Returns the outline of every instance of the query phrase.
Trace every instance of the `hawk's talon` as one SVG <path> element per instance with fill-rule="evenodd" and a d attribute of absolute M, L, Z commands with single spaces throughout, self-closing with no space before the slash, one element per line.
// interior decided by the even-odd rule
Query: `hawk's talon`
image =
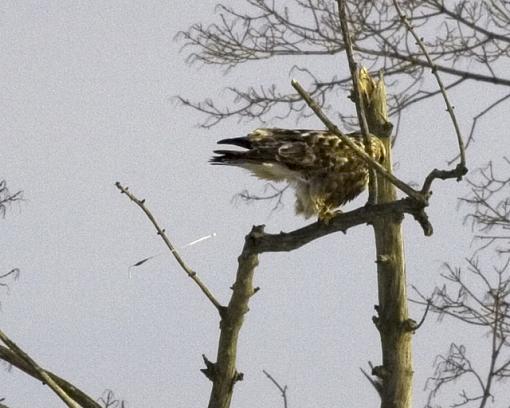
<path fill-rule="evenodd" d="M 333 210 L 328 209 L 320 211 L 318 219 L 318 222 L 322 222 L 326 225 L 328 225 L 331 220 L 339 214 L 343 213 L 342 212 L 341 210 Z"/>

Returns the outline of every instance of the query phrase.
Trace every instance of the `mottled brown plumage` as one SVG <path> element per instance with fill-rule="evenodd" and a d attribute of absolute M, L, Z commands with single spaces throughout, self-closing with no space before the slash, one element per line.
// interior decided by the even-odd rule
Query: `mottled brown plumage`
<path fill-rule="evenodd" d="M 334 210 L 359 195 L 365 188 L 368 183 L 368 169 L 365 163 L 339 138 L 329 131 L 309 130 L 266 129 L 261 127 L 244 137 L 220 140 L 218 144 L 229 144 L 247 149 L 242 151 L 226 150 L 215 150 L 216 155 L 210 160 L 212 164 L 239 166 L 250 171 L 259 178 L 272 181 L 286 181 L 296 190 L 296 213 L 308 218 L 316 214 L 321 219 L 328 219 L 334 214 Z M 370 139 L 372 156 L 378 163 L 383 161 L 385 153 L 384 144 L 376 137 L 372 135 Z M 361 134 L 354 133 L 348 135 L 359 148 L 366 149 Z"/>

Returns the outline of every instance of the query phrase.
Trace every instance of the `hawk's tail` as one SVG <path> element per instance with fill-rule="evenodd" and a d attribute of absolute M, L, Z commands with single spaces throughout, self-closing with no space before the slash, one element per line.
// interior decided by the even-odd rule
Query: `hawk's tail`
<path fill-rule="evenodd" d="M 212 164 L 224 164 L 229 165 L 235 164 L 240 161 L 245 160 L 245 152 L 225 150 L 216 150 L 213 152 L 217 155 L 212 157 L 209 161 Z"/>
<path fill-rule="evenodd" d="M 220 140 L 216 143 L 221 144 L 225 144 L 237 146 L 242 147 L 247 149 L 251 149 L 253 147 L 252 142 L 249 138 L 245 136 L 246 137 L 229 138 Z"/>
<path fill-rule="evenodd" d="M 241 161 L 248 159 L 247 154 L 253 146 L 251 142 L 248 137 L 239 137 L 237 138 L 233 138 L 223 139 L 217 142 L 219 144 L 225 144 L 238 146 L 249 150 L 245 151 L 221 150 L 216 150 L 213 152 L 217 155 L 212 157 L 209 161 L 212 164 L 219 164 L 234 165 Z"/>

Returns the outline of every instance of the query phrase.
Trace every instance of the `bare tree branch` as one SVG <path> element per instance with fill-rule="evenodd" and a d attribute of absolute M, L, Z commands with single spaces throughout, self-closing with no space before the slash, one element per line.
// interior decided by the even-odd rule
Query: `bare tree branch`
<path fill-rule="evenodd" d="M 120 400 L 116 398 L 114 393 L 110 390 L 105 390 L 102 397 L 98 400 L 103 404 L 103 408 L 125 408 L 125 401 Z"/>
<path fill-rule="evenodd" d="M 407 198 L 393 202 L 359 208 L 352 211 L 335 215 L 328 224 L 321 222 L 316 222 L 304 227 L 288 233 L 284 232 L 277 234 L 266 234 L 261 235 L 256 238 L 258 253 L 273 252 L 287 252 L 298 248 L 311 242 L 316 239 L 333 233 L 340 232 L 345 233 L 348 229 L 358 225 L 367 224 L 371 224 L 376 219 L 384 215 L 393 215 L 398 216 L 403 213 L 407 213 L 413 215 L 420 223 L 426 236 L 430 236 L 433 231 L 426 215 L 420 207 L 412 200 Z"/>
<path fill-rule="evenodd" d="M 65 390 L 60 387 L 46 371 L 41 368 L 33 359 L 20 348 L 11 340 L 7 336 L 4 332 L 0 330 L 0 338 L 9 348 L 13 352 L 28 364 L 36 371 L 39 376 L 60 398 L 68 407 L 73 408 L 80 408 L 78 404 L 67 394 Z"/>
<path fill-rule="evenodd" d="M 83 408 L 100 408 L 102 407 L 82 391 L 62 378 L 46 370 L 44 370 L 47 375 L 51 377 L 56 384 L 60 387 Z M 23 358 L 13 351 L 6 347 L 0 346 L 0 358 L 10 364 L 11 364 L 27 374 L 45 383 L 47 382 L 34 367 Z"/>
<path fill-rule="evenodd" d="M 476 128 L 478 124 L 478 121 L 492 110 L 505 101 L 510 98 L 510 94 L 508 94 L 493 102 L 486 108 L 473 117 L 472 125 L 466 143 L 466 149 L 470 144 L 470 143 L 474 141 L 474 136 Z M 448 164 L 450 164 L 460 156 L 456 156 L 455 158 L 451 160 Z"/>
<path fill-rule="evenodd" d="M 178 35 L 188 55 L 188 61 L 222 66 L 231 69 L 242 63 L 288 56 L 326 56 L 342 52 L 346 47 L 333 0 L 292 0 L 288 2 L 274 2 L 270 0 L 246 0 L 242 6 L 217 6 L 217 21 L 209 25 L 196 24 Z M 510 23 L 510 11 L 507 2 L 497 1 L 460 0 L 448 3 L 438 0 L 398 1 L 401 11 L 415 27 L 433 27 L 437 38 L 426 43 L 435 70 L 453 77 L 450 83 L 459 86 L 470 81 L 480 81 L 497 86 L 510 87 L 510 78 L 506 78 L 501 61 L 510 55 L 510 38 L 507 27 Z M 391 0 L 374 2 L 347 0 L 348 8 L 353 11 L 346 16 L 351 33 L 353 51 L 358 53 L 372 73 L 384 70 L 386 77 L 395 76 L 396 80 L 388 85 L 391 93 L 389 112 L 395 116 L 411 104 L 423 101 L 438 94 L 423 77 L 423 70 L 432 65 L 414 50 L 414 42 L 404 27 L 398 25 L 398 16 Z M 253 87 L 243 90 L 236 87 L 230 88 L 241 107 L 234 109 L 221 108 L 213 100 L 197 103 L 182 99 L 185 104 L 202 110 L 207 118 L 205 125 L 210 126 L 226 118 L 257 119 L 266 121 L 271 118 L 271 113 L 280 118 L 295 114 L 298 118 L 307 115 L 305 106 L 297 95 L 278 91 L 272 86 L 267 88 Z M 326 110 L 328 97 L 348 88 L 350 79 L 311 80 L 309 87 L 311 96 Z"/>
<path fill-rule="evenodd" d="M 275 386 L 280 392 L 283 400 L 284 408 L 288 408 L 287 393 L 287 385 L 283 386 L 281 386 L 277 380 L 270 374 L 265 370 L 263 370 L 263 372 L 266 376 Z"/>
<path fill-rule="evenodd" d="M 347 19 L 346 4 L 346 0 L 337 0 L 341 29 L 353 87 L 353 99 L 355 103 L 358 122 L 366 148 L 366 152 L 368 156 L 372 157 L 372 152 L 370 140 L 369 127 L 365 110 L 365 100 L 362 95 L 360 80 L 360 74 L 356 63 L 353 56 L 353 49 Z M 377 181 L 374 169 L 370 169 L 369 174 L 369 191 L 368 204 L 375 204 L 377 196 Z M 385 100 L 384 106 L 387 105 Z M 377 135 L 380 136 L 388 136 L 386 135 Z"/>
<path fill-rule="evenodd" d="M 127 195 L 131 201 L 141 208 L 156 229 L 157 233 L 161 237 L 165 244 L 177 261 L 187 275 L 195 282 L 202 292 L 215 307 L 221 315 L 224 309 L 224 308 L 197 275 L 197 273 L 190 268 L 181 257 L 176 249 L 169 239 L 164 229 L 161 228 L 150 211 L 145 205 L 145 200 L 140 200 L 128 191 L 128 187 L 124 187 L 118 182 L 116 182 L 116 186 L 122 193 Z"/>
<path fill-rule="evenodd" d="M 277 187 L 271 183 L 267 183 L 264 188 L 264 193 L 266 193 L 269 189 L 271 192 L 264 195 L 258 195 L 250 193 L 248 190 L 244 190 L 234 196 L 232 200 L 234 202 L 239 199 L 248 203 L 251 203 L 255 201 L 274 201 L 272 211 L 275 211 L 281 207 L 283 207 L 283 197 L 290 185 L 287 185 L 281 188 Z"/>
<path fill-rule="evenodd" d="M 11 193 L 8 188 L 5 180 L 0 180 L 0 213 L 4 217 L 8 206 L 14 202 L 19 201 L 23 199 L 23 192 L 19 191 L 15 193 Z"/>

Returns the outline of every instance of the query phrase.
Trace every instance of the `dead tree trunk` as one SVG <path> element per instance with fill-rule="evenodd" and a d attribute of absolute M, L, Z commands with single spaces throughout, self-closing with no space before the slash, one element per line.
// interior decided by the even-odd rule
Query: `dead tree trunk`
<path fill-rule="evenodd" d="M 401 222 L 404 216 L 398 215 L 385 215 L 374 221 L 373 225 L 375 236 L 377 259 L 378 295 L 379 301 L 378 316 L 373 318 L 380 334 L 382 350 L 382 366 L 374 368 L 374 374 L 382 381 L 381 396 L 381 408 L 406 408 L 411 406 L 412 392 L 412 336 L 408 323 L 407 295 L 405 263 Z M 378 182 L 378 203 L 390 202 L 396 200 L 396 193 L 394 185 L 380 176 Z M 391 169 L 391 157 L 388 157 L 387 170 Z M 387 152 L 391 148 L 387 142 Z"/>
<path fill-rule="evenodd" d="M 378 288 L 378 306 L 376 307 L 378 315 L 374 317 L 374 322 L 380 333 L 382 352 L 382 366 L 375 367 L 372 374 L 378 377 L 382 408 L 407 408 L 411 406 L 412 396 L 412 325 L 408 315 L 405 262 L 402 229 L 403 214 L 388 214 L 374 219 L 373 226 L 375 235 Z M 386 96 L 382 77 L 377 81 L 363 75 L 362 69 L 360 83 L 363 92 L 363 99 L 369 130 L 383 140 L 387 152 L 384 166 L 388 171 L 392 172 L 391 141 L 389 135 L 391 128 L 387 119 Z M 386 177 L 377 176 L 377 204 L 392 202 L 397 199 L 396 188 Z"/>

